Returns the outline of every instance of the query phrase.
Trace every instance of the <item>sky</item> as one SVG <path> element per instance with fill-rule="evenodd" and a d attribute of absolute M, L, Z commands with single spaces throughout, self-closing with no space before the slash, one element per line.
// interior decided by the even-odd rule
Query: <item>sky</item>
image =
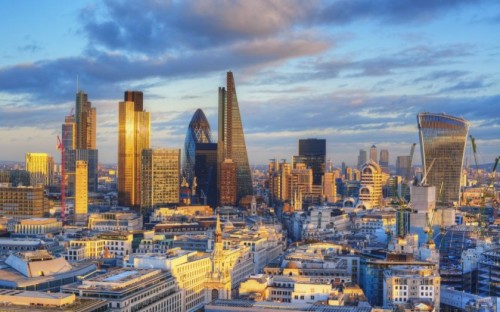
<path fill-rule="evenodd" d="M 195 1 L 114 0 L 96 1 L 0 1 L 0 149 L 0 160 L 22 161 L 26 152 L 47 152 L 59 158 L 55 143 L 65 117 L 74 105 L 77 86 L 86 92 L 97 111 L 97 145 L 101 163 L 115 163 L 117 158 L 117 136 L 118 104 L 125 90 L 143 90 L 146 110 L 152 113 L 151 147 L 182 148 L 189 121 L 197 108 L 202 108 L 209 120 L 214 138 L 217 132 L 217 88 L 225 85 L 225 74 L 230 69 L 234 74 L 250 164 L 266 164 L 270 158 L 289 159 L 297 152 L 299 138 L 323 138 L 327 140 L 327 156 L 335 164 L 356 165 L 359 149 L 368 150 L 372 144 L 389 150 L 391 164 L 395 164 L 396 156 L 409 154 L 412 143 L 418 142 L 416 113 L 427 111 L 462 117 L 471 122 L 470 132 L 476 139 L 480 163 L 491 163 L 500 152 L 500 2 L 483 0 L 343 0 L 321 1 L 294 0 L 240 1 L 211 0 Z M 414 160 L 421 162 L 418 147 Z M 473 159 L 468 146 L 465 157 Z"/>

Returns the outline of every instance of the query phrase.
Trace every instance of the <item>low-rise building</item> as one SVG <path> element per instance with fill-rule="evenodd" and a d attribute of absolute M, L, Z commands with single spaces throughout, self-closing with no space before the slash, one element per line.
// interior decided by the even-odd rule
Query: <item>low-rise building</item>
<path fill-rule="evenodd" d="M 15 226 L 14 231 L 15 236 L 34 236 L 58 233 L 62 231 L 62 223 L 55 218 L 33 218 L 29 219 L 20 220 Z"/>
<path fill-rule="evenodd" d="M 11 254 L 0 266 L 0 288 L 9 289 L 47 291 L 58 291 L 60 287 L 66 284 L 75 282 L 79 276 L 87 276 L 96 272 L 97 266 L 92 263 L 81 263 L 77 265 L 72 265 L 62 258 L 56 258 L 44 250 L 30 252 L 22 252 Z"/>
<path fill-rule="evenodd" d="M 122 268 L 109 271 L 108 273 L 101 275 L 62 287 L 60 292 L 77 295 L 82 298 L 90 298 L 107 299 L 109 310 L 118 312 L 139 311 L 164 311 L 181 312 L 183 292 L 179 288 L 175 279 L 170 273 L 155 269 L 140 269 Z"/>
<path fill-rule="evenodd" d="M 204 286 L 207 278 L 207 274 L 212 270 L 212 263 L 209 255 L 211 254 L 193 251 L 186 251 L 175 248 L 165 253 L 157 254 L 132 254 L 123 265 L 140 269 L 149 268 L 160 269 L 170 272 L 176 279 L 180 288 L 184 290 L 185 294 L 182 303 L 182 311 L 195 311 L 203 307 L 208 301 L 206 300 Z"/>
<path fill-rule="evenodd" d="M 92 238 L 85 238 L 73 240 L 70 241 L 65 257 L 68 261 L 77 262 L 89 259 L 97 259 L 112 256 L 121 259 L 132 253 L 132 248 L 133 234 L 122 232 L 112 232 L 110 233 L 101 233 Z"/>
<path fill-rule="evenodd" d="M 108 311 L 108 305 L 106 301 L 101 299 L 92 299 L 76 298 L 75 294 L 56 293 L 33 291 L 8 290 L 2 289 L 0 292 L 0 311 L 5 312 L 14 311 L 18 312 L 28 310 L 32 312 L 37 312 L 52 311 L 55 309 L 62 312 L 103 312 Z"/>
<path fill-rule="evenodd" d="M 129 231 L 141 230 L 143 225 L 142 216 L 132 212 L 107 212 L 105 213 L 93 213 L 89 215 L 88 220 L 88 227 L 93 230 L 104 232 L 108 232 Z"/>

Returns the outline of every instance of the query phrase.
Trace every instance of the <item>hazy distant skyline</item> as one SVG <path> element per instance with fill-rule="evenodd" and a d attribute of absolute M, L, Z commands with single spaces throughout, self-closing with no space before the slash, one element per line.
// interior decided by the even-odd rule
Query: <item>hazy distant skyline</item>
<path fill-rule="evenodd" d="M 489 163 L 500 154 L 500 44 L 497 37 L 500 32 L 500 5 L 497 1 L 435 0 L 405 1 L 382 0 L 296 1 L 82 1 L 50 1 L 0 2 L 0 27 L 5 30 L 0 35 L 0 159 L 23 161 L 25 152 L 47 152 L 60 159 L 55 143 L 65 116 L 75 104 L 76 76 L 97 111 L 97 145 L 100 163 L 116 163 L 118 106 L 126 89 L 144 91 L 144 105 L 152 120 L 152 146 L 182 148 L 189 121 L 198 107 L 206 113 L 215 138 L 217 130 L 217 87 L 224 86 L 226 70 L 233 70 L 248 151 L 251 164 L 266 164 L 269 158 L 291 158 L 297 151 L 298 140 L 304 138 L 323 138 L 327 140 L 327 157 L 337 164 L 356 165 L 359 148 L 368 150 L 372 144 L 389 150 L 392 166 L 397 155 L 408 155 L 413 142 L 418 143 L 416 114 L 421 111 L 444 112 L 471 121 L 471 134 L 476 137 L 481 163 Z M 420 151 L 417 146 L 415 161 L 420 164 Z M 465 156 L 472 158 L 468 147 Z"/>

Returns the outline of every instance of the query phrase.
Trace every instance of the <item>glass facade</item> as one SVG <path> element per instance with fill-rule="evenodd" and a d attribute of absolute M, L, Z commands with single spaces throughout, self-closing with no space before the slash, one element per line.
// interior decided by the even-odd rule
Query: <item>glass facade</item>
<path fill-rule="evenodd" d="M 462 167 L 467 137 L 470 123 L 463 119 L 443 114 L 425 113 L 417 114 L 422 159 L 424 170 L 427 174 L 426 184 L 432 186 L 436 186 L 436 198 L 437 202 L 450 203 L 454 202 L 458 204 L 460 199 L 460 186 Z M 442 185 L 442 193 L 440 191 Z"/>
<path fill-rule="evenodd" d="M 150 148 L 150 113 L 143 111 L 142 92 L 136 91 L 127 91 L 125 94 L 125 101 L 119 103 L 119 121 L 118 125 L 119 129 L 118 150 L 118 205 L 139 208 L 140 204 L 141 185 L 140 183 L 141 171 L 141 160 L 142 150 Z M 136 102 L 126 100 L 135 98 Z"/>
<path fill-rule="evenodd" d="M 326 139 L 300 139 L 299 142 L 299 155 L 293 157 L 294 167 L 296 163 L 304 163 L 308 169 L 312 169 L 313 173 L 313 185 L 322 185 L 322 178 L 325 172 L 326 158 Z"/>
<path fill-rule="evenodd" d="M 209 123 L 204 113 L 201 109 L 197 109 L 190 122 L 188 128 L 185 140 L 184 147 L 184 152 L 182 164 L 182 172 L 187 181 L 191 186 L 195 176 L 196 154 L 197 143 L 212 143 L 210 127 Z"/>
<path fill-rule="evenodd" d="M 219 127 L 218 132 L 219 136 L 218 145 L 218 172 L 221 173 L 221 165 L 227 159 L 231 159 L 236 165 L 237 187 L 237 201 L 247 195 L 252 195 L 253 191 L 251 175 L 248 159 L 243 129 L 235 87 L 234 78 L 232 72 L 227 72 L 227 90 L 224 88 L 219 88 Z M 218 178 L 219 194 L 221 182 L 222 173 Z"/>

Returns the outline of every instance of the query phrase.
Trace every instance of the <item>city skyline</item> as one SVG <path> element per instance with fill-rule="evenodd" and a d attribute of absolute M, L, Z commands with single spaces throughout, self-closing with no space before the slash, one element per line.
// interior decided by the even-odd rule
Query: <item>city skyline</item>
<path fill-rule="evenodd" d="M 73 105 L 77 76 L 81 89 L 87 93 L 97 111 L 97 148 L 102 163 L 117 163 L 117 104 L 123 91 L 134 88 L 145 92 L 145 109 L 151 113 L 151 146 L 181 148 L 190 118 L 197 108 L 202 108 L 212 126 L 217 123 L 217 86 L 223 84 L 225 70 L 233 70 L 238 78 L 238 92 L 250 164 L 266 164 L 268 158 L 291 158 L 296 152 L 298 139 L 321 138 L 327 139 L 327 158 L 337 165 L 344 161 L 351 167 L 360 149 L 368 150 L 373 143 L 380 149 L 388 149 L 392 167 L 397 156 L 408 155 L 412 143 L 419 141 L 415 115 L 420 112 L 442 112 L 471 121 L 471 133 L 477 140 L 481 163 L 491 163 L 498 152 L 498 100 L 496 67 L 499 48 L 494 39 L 499 23 L 492 12 L 498 12 L 498 3 L 484 1 L 467 3 L 451 1 L 396 5 L 383 1 L 377 7 L 362 1 L 352 1 L 340 15 L 334 11 L 339 2 L 318 3 L 312 2 L 242 2 L 210 7 L 211 3 L 164 4 L 144 1 L 139 9 L 127 1 L 98 3 L 83 0 L 62 6 L 50 1 L 36 12 L 26 4 L 2 4 L 6 11 L 26 12 L 25 16 L 5 16 L 0 25 L 17 28 L 18 35 L 2 34 L 4 46 L 0 54 L 0 125 L 3 136 L 0 140 L 1 160 L 21 161 L 26 152 L 46 152 L 59 159 L 55 144 L 61 122 Z M 247 28 L 233 21 L 253 18 L 249 13 L 265 5 L 267 10 Z M 188 17 L 199 17 L 198 23 L 187 25 Z M 52 19 L 53 25 L 42 24 L 42 17 Z M 128 7 L 137 8 L 126 15 L 123 9 Z M 421 164 L 420 155 L 415 153 L 415 164 Z M 181 11 L 186 12 L 176 19 L 170 17 Z M 120 33 L 113 42 L 112 30 Z M 472 161 L 468 146 L 465 157 Z M 171 41 L 160 40 L 166 33 Z M 58 43 L 62 40 L 69 43 L 63 47 Z"/>

